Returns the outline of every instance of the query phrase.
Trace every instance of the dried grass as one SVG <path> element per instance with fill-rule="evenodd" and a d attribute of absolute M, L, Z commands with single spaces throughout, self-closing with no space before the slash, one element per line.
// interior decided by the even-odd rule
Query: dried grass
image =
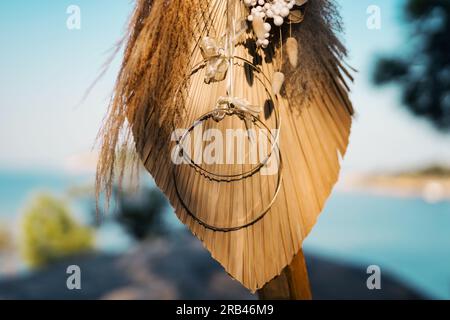
<path fill-rule="evenodd" d="M 286 95 L 291 105 L 300 108 L 308 104 L 314 93 L 321 92 L 324 87 L 333 86 L 336 81 L 341 84 L 345 88 L 347 88 L 346 81 L 342 74 L 352 80 L 342 63 L 347 55 L 347 51 L 338 36 L 343 32 L 343 25 L 335 1 L 331 0 L 309 0 L 306 6 L 306 10 L 304 20 L 298 27 L 292 28 L 292 36 L 297 39 L 299 47 L 298 64 L 297 68 L 293 69 L 289 64 L 284 64 L 283 71 L 286 75 L 286 83 L 285 87 Z M 349 103 L 347 108 L 351 108 Z"/>
<path fill-rule="evenodd" d="M 199 27 L 198 11 L 192 8 L 204 8 L 209 1 L 195 0 L 137 0 L 136 8 L 129 25 L 123 63 L 117 81 L 106 119 L 99 133 L 98 139 L 101 145 L 96 180 L 96 191 L 97 199 L 102 191 L 105 191 L 107 200 L 111 197 L 114 180 L 117 174 L 120 185 L 123 178 L 125 166 L 129 160 L 135 163 L 139 160 L 139 156 L 133 150 L 141 150 L 138 144 L 142 144 L 148 139 L 153 139 L 156 147 L 162 142 L 157 135 L 159 130 L 168 127 L 161 125 L 168 116 L 179 115 L 183 105 L 182 101 L 174 101 L 173 97 L 183 81 L 186 73 L 194 39 Z M 145 136 L 148 127 L 154 127 L 155 136 Z M 133 136 L 140 138 L 134 141 Z M 160 119 L 155 121 L 150 119 Z"/>

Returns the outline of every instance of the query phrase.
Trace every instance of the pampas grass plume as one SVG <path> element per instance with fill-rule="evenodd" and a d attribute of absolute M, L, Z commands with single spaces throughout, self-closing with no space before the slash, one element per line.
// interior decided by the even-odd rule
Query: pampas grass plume
<path fill-rule="evenodd" d="M 285 76 L 284 73 L 280 72 L 275 72 L 273 76 L 272 85 L 273 94 L 277 96 L 280 92 L 285 80 Z"/>
<path fill-rule="evenodd" d="M 298 43 L 296 39 L 292 37 L 289 37 L 286 42 L 286 49 L 289 61 L 292 67 L 295 68 L 298 66 L 298 49 L 299 51 Z"/>
<path fill-rule="evenodd" d="M 265 39 L 265 35 L 267 32 L 264 25 L 264 21 L 262 17 L 258 16 L 255 16 L 252 23 L 253 25 L 253 29 L 258 39 Z"/>

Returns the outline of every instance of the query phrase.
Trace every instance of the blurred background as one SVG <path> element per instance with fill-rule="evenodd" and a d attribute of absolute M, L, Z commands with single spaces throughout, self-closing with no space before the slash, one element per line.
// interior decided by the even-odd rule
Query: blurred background
<path fill-rule="evenodd" d="M 0 1 L 0 97 L 0 299 L 165 299 L 188 298 L 256 299 L 217 266 L 199 243 L 177 220 L 166 200 L 155 188 L 152 179 L 144 174 L 139 192 L 115 192 L 116 201 L 109 215 L 96 216 L 93 190 L 96 159 L 94 142 L 108 104 L 121 59 L 120 53 L 103 77 L 84 100 L 86 91 L 100 73 L 115 44 L 122 36 L 134 3 L 127 0 L 37 0 Z M 348 63 L 358 70 L 352 90 L 352 98 L 357 112 L 348 154 L 343 163 L 342 176 L 316 227 L 305 243 L 305 247 L 314 297 L 318 299 L 450 299 L 450 90 L 450 2 L 446 0 L 338 0 L 346 30 L 344 40 L 350 51 Z M 72 264 L 80 265 L 82 272 L 82 291 L 69 291 L 66 286 L 66 268 Z M 367 268 L 370 264 L 380 266 L 382 273 L 382 290 L 369 291 L 366 286 Z M 80 8 L 80 29 L 67 27 L 67 21 Z"/>

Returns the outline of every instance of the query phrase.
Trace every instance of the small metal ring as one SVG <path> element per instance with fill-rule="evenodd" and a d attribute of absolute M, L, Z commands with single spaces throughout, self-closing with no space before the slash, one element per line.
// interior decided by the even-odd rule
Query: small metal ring
<path fill-rule="evenodd" d="M 253 175 L 261 169 L 269 160 L 273 153 L 279 141 L 281 121 L 278 108 L 274 107 L 275 122 L 276 122 L 274 130 L 276 130 L 276 135 L 272 143 L 272 147 L 267 157 L 263 160 L 253 169 L 243 173 L 234 175 L 223 175 L 209 171 L 196 164 L 192 159 L 187 156 L 187 153 L 183 152 L 183 157 L 189 165 L 193 167 L 196 171 L 201 173 L 205 177 L 215 181 L 222 182 L 222 181 L 227 182 L 236 181 Z M 180 137 L 176 137 L 177 148 L 181 145 L 188 133 L 192 131 L 197 126 L 199 122 L 206 120 L 206 119 L 219 111 L 228 112 L 230 109 L 215 109 L 207 113 L 195 120 L 189 129 Z M 270 81 L 265 74 L 256 66 L 246 59 L 236 56 L 235 59 L 240 60 L 249 65 L 259 73 L 268 81 Z M 235 113 L 242 113 L 251 117 L 255 121 L 260 122 L 268 131 L 272 131 L 260 119 L 251 114 L 244 111 L 238 111 L 237 109 L 233 109 Z M 203 68 L 208 61 L 204 60 L 194 66 L 188 78 Z M 273 96 L 261 80 L 259 80 L 272 101 L 275 101 Z M 182 147 L 179 151 L 183 151 Z"/>
<path fill-rule="evenodd" d="M 262 121 L 250 113 L 242 110 L 235 109 L 219 108 L 221 109 L 216 109 L 205 114 L 193 122 L 190 128 L 186 130 L 179 140 L 176 141 L 177 146 L 175 150 L 176 154 L 181 154 L 186 163 L 208 179 L 218 182 L 227 182 L 238 181 L 252 176 L 258 172 L 261 168 L 265 166 L 272 156 L 275 150 L 278 149 L 278 140 L 279 132 L 275 137 L 272 133 L 267 136 L 271 140 L 272 147 L 268 155 L 253 168 L 245 172 L 237 174 L 222 174 L 211 172 L 197 164 L 184 150 L 182 146 L 184 141 L 190 132 L 192 132 L 199 124 L 208 119 L 213 117 L 218 112 L 223 112 L 226 116 L 235 115 L 241 115 L 244 117 L 251 117 L 254 123 L 259 122 L 267 132 L 272 131 Z"/>

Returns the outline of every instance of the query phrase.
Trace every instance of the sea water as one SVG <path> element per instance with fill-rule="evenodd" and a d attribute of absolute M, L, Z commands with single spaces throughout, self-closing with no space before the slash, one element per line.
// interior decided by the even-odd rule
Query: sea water
<path fill-rule="evenodd" d="M 415 198 L 406 198 L 384 197 L 359 193 L 346 194 L 335 193 L 328 203 L 315 228 L 305 242 L 306 251 L 346 261 L 361 266 L 379 265 L 382 271 L 389 272 L 408 285 L 429 297 L 439 299 L 450 299 L 450 202 L 428 203 L 421 199 Z"/>

